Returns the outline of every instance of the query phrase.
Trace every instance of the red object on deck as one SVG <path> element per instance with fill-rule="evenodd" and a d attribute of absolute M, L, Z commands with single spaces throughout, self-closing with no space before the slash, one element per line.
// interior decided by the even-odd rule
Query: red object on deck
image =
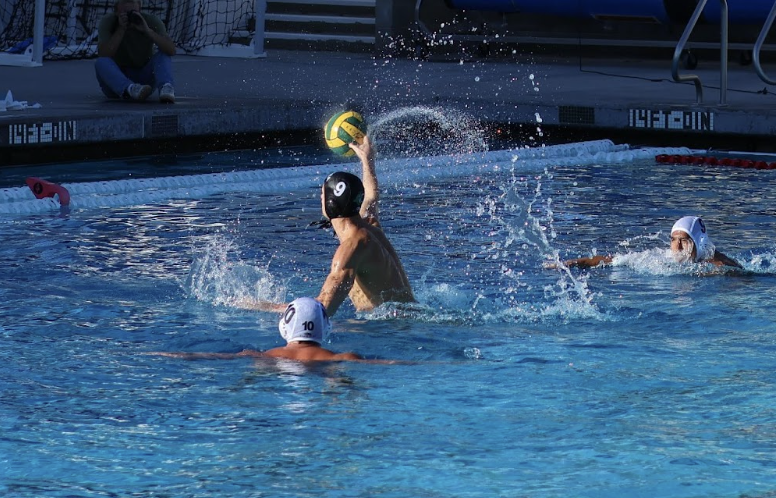
<path fill-rule="evenodd" d="M 34 177 L 26 178 L 26 183 L 37 199 L 48 198 L 48 197 L 52 198 L 56 195 L 59 195 L 59 201 L 61 206 L 65 206 L 69 205 L 70 197 L 68 190 L 60 185 Z"/>

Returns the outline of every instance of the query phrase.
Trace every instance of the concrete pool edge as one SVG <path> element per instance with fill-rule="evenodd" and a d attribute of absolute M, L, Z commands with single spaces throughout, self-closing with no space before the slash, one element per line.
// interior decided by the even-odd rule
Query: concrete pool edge
<path fill-rule="evenodd" d="M 587 61 L 588 69 L 571 61 L 546 60 L 444 61 L 382 60 L 365 54 L 274 52 L 262 61 L 178 56 L 175 65 L 178 101 L 174 106 L 157 103 L 153 94 L 147 103 L 137 104 L 105 100 L 94 81 L 92 60 L 49 62 L 38 68 L 0 67 L 0 79 L 16 98 L 42 107 L 0 112 L 0 166 L 13 166 L 120 156 L 247 148 L 264 134 L 272 140 L 300 139 L 315 144 L 315 134 L 333 111 L 352 106 L 372 116 L 402 107 L 427 106 L 464 113 L 481 122 L 486 133 L 505 136 L 531 145 L 606 138 L 621 142 L 657 145 L 682 145 L 693 148 L 725 147 L 756 151 L 774 151 L 771 137 L 776 131 L 776 116 L 771 110 L 776 101 L 749 67 L 731 67 L 728 105 L 717 105 L 718 91 L 708 86 L 703 105 L 696 104 L 693 86 L 666 81 L 670 69 L 664 61 L 645 61 L 641 64 L 611 60 Z M 705 83 L 714 85 L 720 76 L 711 68 L 699 72 Z"/>

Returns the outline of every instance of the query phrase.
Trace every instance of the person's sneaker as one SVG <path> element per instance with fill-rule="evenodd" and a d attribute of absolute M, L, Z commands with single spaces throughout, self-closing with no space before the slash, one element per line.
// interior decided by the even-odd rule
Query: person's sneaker
<path fill-rule="evenodd" d="M 152 87 L 148 85 L 143 85 L 134 83 L 129 85 L 125 92 L 130 99 L 136 101 L 144 101 L 153 91 Z"/>
<path fill-rule="evenodd" d="M 160 102 L 165 103 L 169 103 L 171 104 L 175 102 L 175 95 L 173 86 L 169 83 L 165 83 L 159 91 L 159 98 Z"/>

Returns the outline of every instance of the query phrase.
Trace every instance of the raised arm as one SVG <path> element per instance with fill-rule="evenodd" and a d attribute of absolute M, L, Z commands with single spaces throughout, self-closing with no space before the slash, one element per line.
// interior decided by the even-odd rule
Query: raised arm
<path fill-rule="evenodd" d="M 374 159 L 375 153 L 369 136 L 365 136 L 362 144 L 354 143 L 349 144 L 361 161 L 362 167 L 362 181 L 365 192 L 364 200 L 361 207 L 360 215 L 372 224 L 379 226 L 378 210 L 379 194 L 379 188 L 375 170 L 375 163 Z"/>

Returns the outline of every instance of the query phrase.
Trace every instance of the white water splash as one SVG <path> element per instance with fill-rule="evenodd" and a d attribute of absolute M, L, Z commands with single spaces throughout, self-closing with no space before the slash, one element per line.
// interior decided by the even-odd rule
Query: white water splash
<path fill-rule="evenodd" d="M 369 133 L 381 154 L 387 157 L 416 157 L 483 152 L 488 150 L 483 127 L 472 117 L 457 111 L 421 106 L 399 108 L 398 109 L 377 117 L 374 121 L 369 123 Z"/>
<path fill-rule="evenodd" d="M 677 262 L 669 248 L 654 248 L 647 250 L 614 255 L 611 266 L 619 268 L 626 268 L 638 274 L 662 276 L 685 275 L 707 276 L 714 275 L 720 275 L 741 270 L 726 266 L 719 267 L 709 263 Z M 763 254 L 755 255 L 748 259 L 735 258 L 743 267 L 743 271 L 759 274 L 773 274 L 776 267 L 776 254 L 768 252 Z"/>
<path fill-rule="evenodd" d="M 503 290 L 505 297 L 504 301 L 508 308 L 504 314 L 517 318 L 539 320 L 554 317 L 566 320 L 572 318 L 589 318 L 603 320 L 609 319 L 608 315 L 600 310 L 594 302 L 594 295 L 589 289 L 585 275 L 576 275 L 563 265 L 559 265 L 560 273 L 557 282 L 543 287 L 543 302 L 527 304 L 521 296 L 531 285 L 522 282 L 524 270 L 517 267 L 530 265 L 529 261 L 552 261 L 559 264 L 559 254 L 551 242 L 556 236 L 553 221 L 552 198 L 543 194 L 543 181 L 552 177 L 546 169 L 543 174 L 517 177 L 513 175 L 510 181 L 503 182 L 500 187 L 502 192 L 498 199 L 484 199 L 484 206 L 477 209 L 478 216 L 489 217 L 488 223 L 500 228 L 493 232 L 497 239 L 487 250 L 489 258 L 501 260 L 501 275 L 513 283 Z M 527 197 L 520 193 L 533 190 L 533 194 Z"/>
<path fill-rule="evenodd" d="M 265 268 L 259 268 L 243 262 L 239 257 L 236 243 L 229 238 L 219 235 L 210 236 L 204 246 L 193 249 L 194 256 L 185 289 L 192 298 L 215 305 L 223 305 L 230 306 L 237 301 L 253 299 L 284 303 L 287 292 L 286 284 L 277 281 L 273 275 Z"/>
<path fill-rule="evenodd" d="M 760 254 L 753 254 L 750 258 L 743 260 L 739 260 L 745 270 L 761 274 L 772 274 L 776 273 L 776 249 L 772 249 L 771 251 Z"/>

